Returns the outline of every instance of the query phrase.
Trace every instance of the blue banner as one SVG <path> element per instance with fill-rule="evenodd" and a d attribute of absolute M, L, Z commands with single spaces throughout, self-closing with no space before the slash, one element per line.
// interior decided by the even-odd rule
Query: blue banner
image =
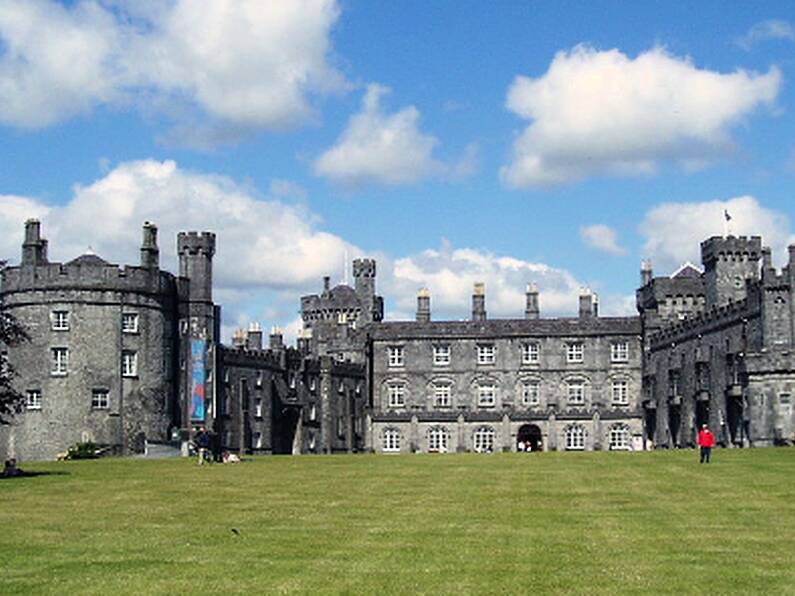
<path fill-rule="evenodd" d="M 205 360 L 205 347 L 206 341 L 202 339 L 191 339 L 191 393 L 189 410 L 191 421 L 205 421 L 206 377 Z"/>

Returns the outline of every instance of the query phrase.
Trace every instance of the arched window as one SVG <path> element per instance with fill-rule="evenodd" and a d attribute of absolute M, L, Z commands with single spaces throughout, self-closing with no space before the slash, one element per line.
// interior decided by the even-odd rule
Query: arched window
<path fill-rule="evenodd" d="M 580 425 L 570 425 L 565 432 L 565 446 L 566 450 L 584 450 L 585 446 L 585 429 Z"/>
<path fill-rule="evenodd" d="M 383 437 L 383 452 L 399 452 L 401 443 L 401 434 L 398 428 L 388 428 L 384 430 Z"/>
<path fill-rule="evenodd" d="M 428 446 L 430 452 L 446 453 L 448 450 L 449 435 L 447 431 L 444 427 L 437 427 L 429 428 L 428 435 Z"/>
<path fill-rule="evenodd" d="M 491 453 L 494 449 L 495 432 L 493 428 L 486 426 L 477 429 L 474 434 L 474 450 L 479 453 Z"/>
<path fill-rule="evenodd" d="M 609 450 L 629 450 L 631 443 L 631 437 L 629 429 L 626 425 L 615 425 L 610 429 L 608 438 L 609 442 Z"/>

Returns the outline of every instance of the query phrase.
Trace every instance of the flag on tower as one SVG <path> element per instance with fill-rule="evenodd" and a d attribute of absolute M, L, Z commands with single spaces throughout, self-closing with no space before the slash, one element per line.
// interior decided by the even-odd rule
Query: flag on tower
<path fill-rule="evenodd" d="M 724 215 L 726 222 L 731 221 L 732 218 L 728 211 L 728 210 L 725 209 L 724 211 Z"/>

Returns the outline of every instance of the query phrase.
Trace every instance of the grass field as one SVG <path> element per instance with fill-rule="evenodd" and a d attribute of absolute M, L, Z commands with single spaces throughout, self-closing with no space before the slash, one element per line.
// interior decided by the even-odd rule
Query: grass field
<path fill-rule="evenodd" d="M 0 481 L 0 592 L 73 594 L 300 593 L 616 593 L 795 594 L 795 449 L 718 450 L 711 465 L 699 466 L 695 451 L 639 453 L 570 453 L 461 455 L 260 457 L 239 464 L 198 468 L 193 460 L 146 461 L 124 459 L 32 464 L 23 467 L 49 475 Z"/>

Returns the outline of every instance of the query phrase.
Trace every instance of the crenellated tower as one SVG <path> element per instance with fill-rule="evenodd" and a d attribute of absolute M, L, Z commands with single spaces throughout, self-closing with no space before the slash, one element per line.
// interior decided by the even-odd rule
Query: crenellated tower
<path fill-rule="evenodd" d="M 746 296 L 746 282 L 759 280 L 759 260 L 762 253 L 761 237 L 757 236 L 724 237 L 714 236 L 701 243 L 702 262 L 705 269 L 704 274 L 707 308 L 724 305 L 729 302 L 743 300 Z"/>

